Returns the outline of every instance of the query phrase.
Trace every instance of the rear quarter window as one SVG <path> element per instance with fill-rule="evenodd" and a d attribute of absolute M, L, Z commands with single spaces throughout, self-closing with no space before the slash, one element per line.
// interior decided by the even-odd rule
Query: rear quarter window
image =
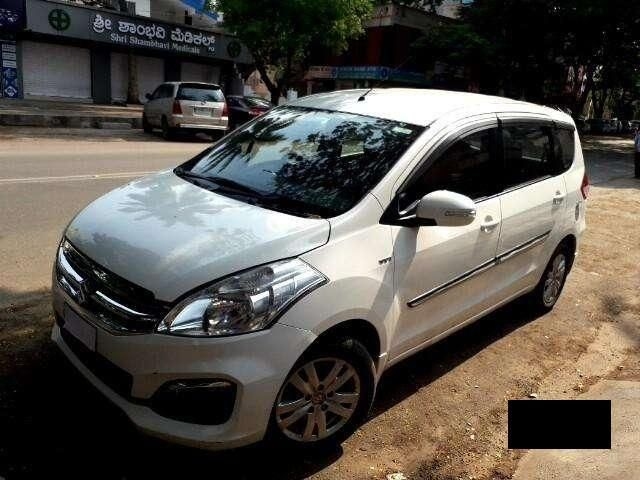
<path fill-rule="evenodd" d="M 561 173 L 567 171 L 572 165 L 574 158 L 575 147 L 574 132 L 570 129 L 554 129 L 554 147 L 556 160 Z"/>

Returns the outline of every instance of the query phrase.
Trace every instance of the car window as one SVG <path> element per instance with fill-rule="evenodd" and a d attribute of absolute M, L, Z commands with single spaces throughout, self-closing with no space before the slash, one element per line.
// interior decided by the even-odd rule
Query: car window
<path fill-rule="evenodd" d="M 267 208 L 281 202 L 298 211 L 328 217 L 340 214 L 350 209 L 370 190 L 376 185 L 420 134 L 424 127 L 372 117 L 347 113 L 289 106 L 284 106 L 272 110 L 217 144 L 210 150 L 183 165 L 176 173 L 187 171 L 198 176 L 241 184 L 256 192 L 255 201 L 268 201 Z"/>
<path fill-rule="evenodd" d="M 497 167 L 496 144 L 497 128 L 490 128 L 460 138 L 442 153 L 428 169 L 407 190 L 409 200 L 416 200 L 429 193 L 439 190 L 447 190 L 465 195 L 475 200 L 501 192 Z"/>
<path fill-rule="evenodd" d="M 554 163 L 554 155 L 552 149 L 551 128 L 537 125 L 518 125 L 516 126 L 505 126 L 503 130 L 504 162 L 505 166 L 503 178 L 505 188 L 509 188 L 536 180 L 557 173 Z"/>
<path fill-rule="evenodd" d="M 233 106 L 234 107 L 239 105 L 239 102 L 237 98 L 235 97 L 227 97 L 227 102 L 229 106 Z"/>
<path fill-rule="evenodd" d="M 157 87 L 152 94 L 150 100 L 154 100 L 160 98 L 160 95 L 163 88 L 163 85 L 162 85 L 158 87 Z"/>
<path fill-rule="evenodd" d="M 207 102 L 223 102 L 225 101 L 223 93 L 219 87 L 215 88 L 207 85 L 187 84 L 182 84 L 179 89 L 176 98 L 179 100 Z"/>
<path fill-rule="evenodd" d="M 575 149 L 574 132 L 571 130 L 562 128 L 562 129 L 554 129 L 554 152 L 556 161 L 558 165 L 557 173 L 561 173 L 568 170 L 571 166 L 573 162 Z"/>
<path fill-rule="evenodd" d="M 162 97 L 165 98 L 169 98 L 173 97 L 174 87 L 174 86 L 170 84 L 166 84 L 164 89 Z"/>

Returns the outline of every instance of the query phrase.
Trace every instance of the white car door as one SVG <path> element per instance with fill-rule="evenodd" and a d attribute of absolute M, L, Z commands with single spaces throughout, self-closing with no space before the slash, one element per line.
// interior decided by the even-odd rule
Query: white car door
<path fill-rule="evenodd" d="M 562 174 L 562 159 L 556 159 L 553 150 L 553 126 L 552 122 L 534 121 L 526 121 L 510 118 L 504 118 L 502 124 L 502 135 L 504 150 L 503 184 L 505 189 L 500 198 L 502 214 L 502 228 L 497 253 L 501 273 L 500 280 L 505 295 L 514 294 L 536 281 L 539 268 L 545 266 L 549 256 L 560 241 L 564 225 L 566 209 L 566 187 Z"/>
<path fill-rule="evenodd" d="M 404 356 L 473 316 L 492 294 L 491 274 L 495 259 L 501 224 L 500 202 L 498 195 L 500 189 L 498 165 L 498 123 L 495 117 L 482 125 L 468 128 L 466 132 L 447 139 L 414 175 L 399 190 L 398 201 L 408 205 L 430 192 L 438 190 L 448 190 L 468 196 L 476 202 L 476 217 L 469 225 L 452 227 L 396 225 L 392 226 L 394 247 L 395 283 L 400 311 L 390 355 L 392 361 Z"/>

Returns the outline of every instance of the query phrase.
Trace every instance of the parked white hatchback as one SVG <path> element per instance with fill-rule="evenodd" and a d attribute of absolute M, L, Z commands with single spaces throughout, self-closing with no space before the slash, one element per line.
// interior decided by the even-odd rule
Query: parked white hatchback
<path fill-rule="evenodd" d="M 212 449 L 240 446 L 268 437 L 285 443 L 312 446 L 341 441 L 367 416 L 380 376 L 388 367 L 521 295 L 528 294 L 532 306 L 544 311 L 554 307 L 569 272 L 585 225 L 585 203 L 588 187 L 580 144 L 572 119 L 559 111 L 508 99 L 464 93 L 403 89 L 347 90 L 309 96 L 264 114 L 177 168 L 134 181 L 93 202 L 70 223 L 61 242 L 53 274 L 54 340 L 74 365 L 143 431 L 177 442 Z"/>

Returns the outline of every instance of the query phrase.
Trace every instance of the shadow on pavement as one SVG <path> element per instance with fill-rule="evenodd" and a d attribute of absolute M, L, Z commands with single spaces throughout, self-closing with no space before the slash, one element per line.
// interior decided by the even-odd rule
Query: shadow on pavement
<path fill-rule="evenodd" d="M 109 402 L 80 375 L 49 340 L 50 329 L 53 322 L 47 294 L 34 302 L 34 291 L 16 297 L 13 302 L 17 306 L 0 310 L 0 476 L 8 478 L 104 478 L 199 477 L 244 479 L 257 478 L 304 478 L 327 467 L 344 455 L 341 448 L 311 456 L 275 449 L 265 443 L 225 452 L 208 452 L 174 446 L 139 434 L 120 411 Z M 523 301 L 517 301 L 430 348 L 400 363 L 385 374 L 380 385 L 372 416 L 377 416 L 423 387 L 428 385 L 497 340 L 535 319 Z M 20 304 L 22 296 L 28 303 Z"/>

